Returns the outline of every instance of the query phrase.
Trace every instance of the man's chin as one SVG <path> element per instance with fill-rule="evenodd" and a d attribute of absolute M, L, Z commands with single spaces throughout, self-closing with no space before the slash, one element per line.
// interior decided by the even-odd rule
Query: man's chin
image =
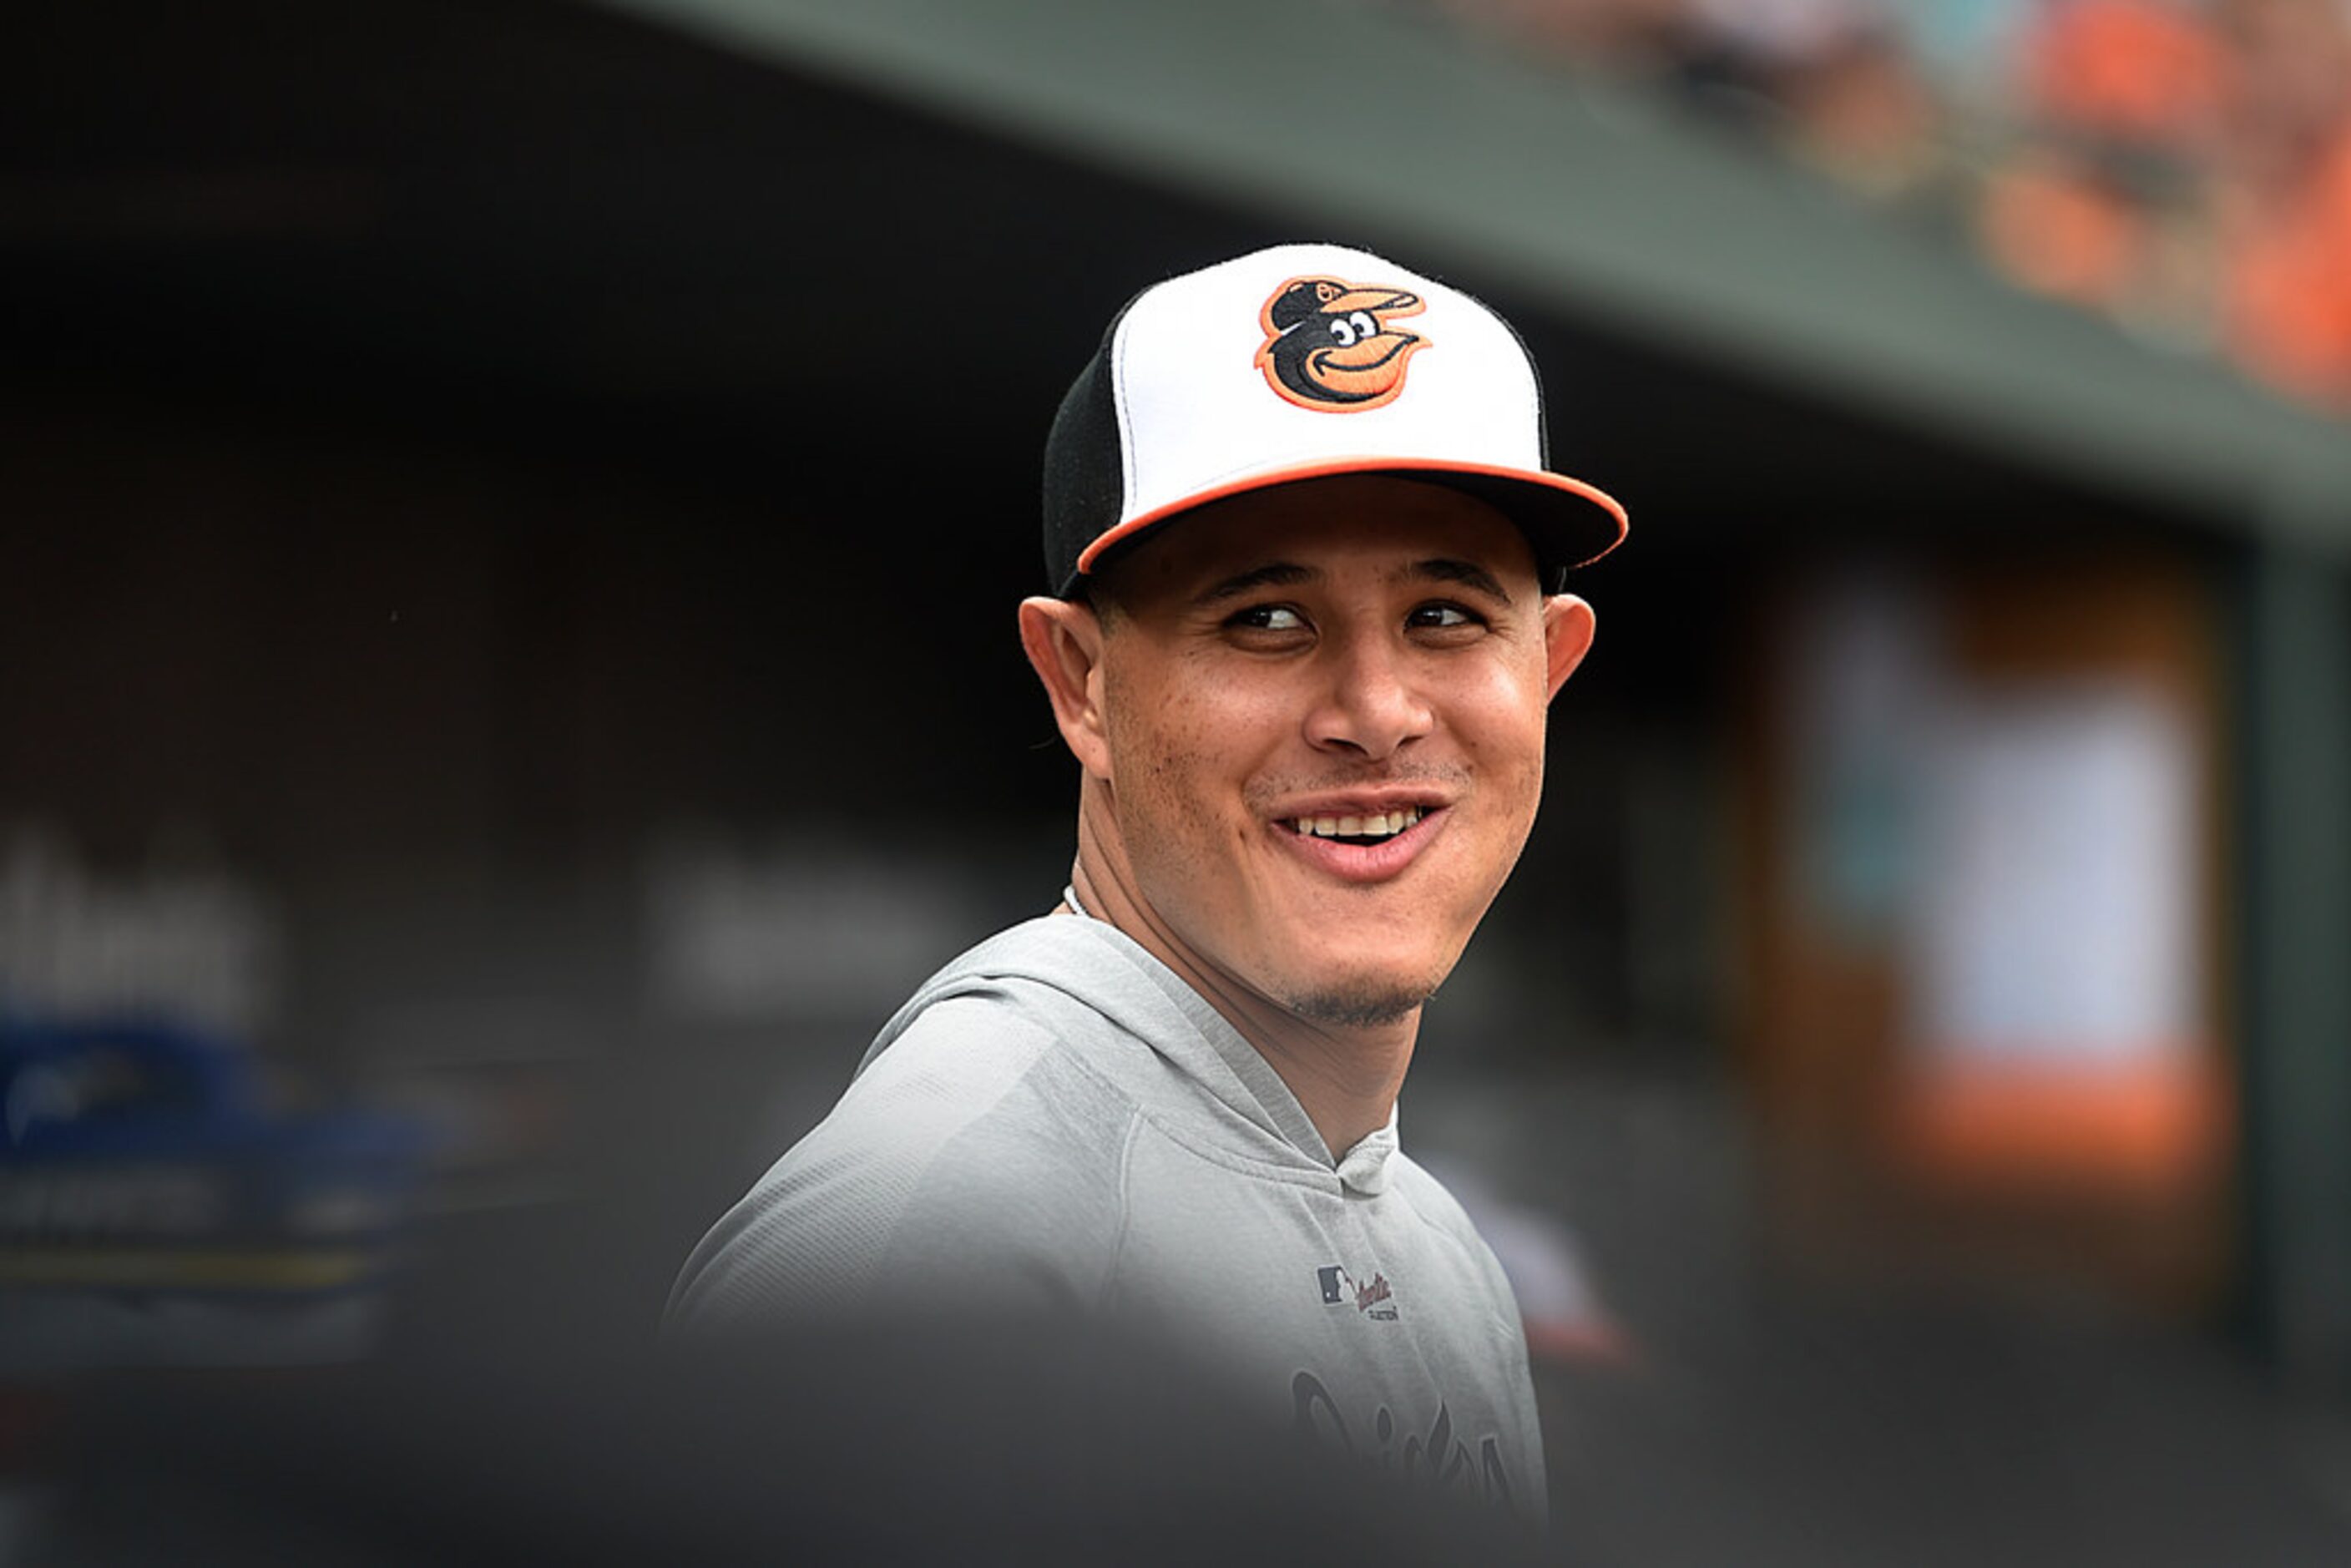
<path fill-rule="evenodd" d="M 1430 998 L 1442 977 L 1407 979 L 1392 975 L 1364 975 L 1303 990 L 1295 990 L 1282 998 L 1283 1005 L 1298 1017 L 1332 1026 L 1353 1029 L 1389 1027 L 1407 1020 Z"/>
<path fill-rule="evenodd" d="M 1346 1029 L 1366 1029 L 1395 1026 L 1407 1020 L 1426 1000 L 1425 996 L 1389 992 L 1351 990 L 1319 993 L 1291 999 L 1288 1006 L 1292 1012 L 1312 1021 Z"/>

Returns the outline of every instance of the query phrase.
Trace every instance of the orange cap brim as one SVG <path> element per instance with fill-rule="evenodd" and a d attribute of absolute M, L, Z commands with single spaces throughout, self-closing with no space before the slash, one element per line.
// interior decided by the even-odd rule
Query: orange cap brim
<path fill-rule="evenodd" d="M 1434 459 L 1385 456 L 1329 459 L 1263 470 L 1200 491 L 1125 520 L 1095 538 L 1077 557 L 1077 572 L 1090 574 L 1103 553 L 1179 515 L 1225 498 L 1284 485 L 1348 475 L 1390 474 L 1450 485 L 1494 506 L 1526 532 L 1541 563 L 1562 570 L 1588 564 L 1611 551 L 1625 537 L 1630 522 L 1625 507 L 1606 492 L 1583 481 L 1546 471 Z"/>

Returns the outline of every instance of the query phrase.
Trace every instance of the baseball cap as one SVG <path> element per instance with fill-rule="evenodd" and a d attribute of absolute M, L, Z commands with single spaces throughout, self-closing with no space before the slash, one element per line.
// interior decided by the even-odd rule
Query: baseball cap
<path fill-rule="evenodd" d="M 1060 596 L 1071 597 L 1107 552 L 1193 507 L 1241 492 L 1341 474 L 1394 474 L 1457 487 L 1489 503 L 1515 521 L 1532 543 L 1545 583 L 1614 548 L 1627 528 L 1624 507 L 1593 485 L 1551 471 L 1540 378 L 1521 340 L 1504 319 L 1471 296 L 1365 251 L 1330 245 L 1287 245 L 1261 250 L 1147 287 L 1120 311 L 1061 403 L 1045 449 L 1043 538 L 1049 580 Z"/>

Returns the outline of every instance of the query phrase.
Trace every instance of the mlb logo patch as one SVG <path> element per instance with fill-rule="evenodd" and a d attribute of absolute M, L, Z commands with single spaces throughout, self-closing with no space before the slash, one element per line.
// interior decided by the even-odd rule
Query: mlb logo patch
<path fill-rule="evenodd" d="M 1353 1304 L 1367 1317 L 1383 1321 L 1395 1321 L 1399 1314 L 1393 1301 L 1394 1290 L 1382 1273 L 1375 1273 L 1370 1283 L 1358 1283 L 1343 1266 L 1330 1265 L 1315 1270 L 1324 1305 Z"/>

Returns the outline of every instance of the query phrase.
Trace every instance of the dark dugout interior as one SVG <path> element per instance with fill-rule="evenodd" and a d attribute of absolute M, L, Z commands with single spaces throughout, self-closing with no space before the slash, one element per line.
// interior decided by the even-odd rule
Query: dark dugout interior
<path fill-rule="evenodd" d="M 1118 304 L 1151 278 L 1301 234 L 1274 208 L 1152 185 L 568 4 L 223 5 L 57 5 L 12 19 L 0 61 L 0 500 L 9 569 L 0 576 L 0 822 L 54 824 L 101 873 L 187 839 L 269 889 L 287 917 L 285 997 L 263 1051 L 328 1083 L 364 1081 L 373 1052 L 524 996 L 578 1083 L 553 1200 L 439 1218 L 421 1235 L 379 1360 L 263 1389 L 115 1378 L 77 1384 L 66 1399 L 75 1453 L 148 1458 L 69 1497 L 85 1525 L 133 1556 L 153 1477 L 211 1464 L 262 1488 L 294 1471 L 334 1477 L 303 1525 L 340 1550 L 394 1490 L 486 1462 L 439 1430 L 498 1386 L 545 1423 L 626 1419 L 532 1402 L 643 1367 L 669 1279 L 699 1230 L 834 1092 L 895 995 L 796 1039 L 663 1024 L 642 1005 L 644 847 L 676 825 L 966 867 L 967 936 L 1050 905 L 1066 871 L 1072 779 L 1013 636 L 1012 604 L 1039 587 L 1037 461 L 1052 408 Z M 1631 540 L 1574 585 L 1599 607 L 1597 651 L 1556 708 L 1547 811 L 1455 1013 L 1434 1009 L 1415 1084 L 1580 1059 L 1625 1072 L 1728 1081 L 1715 900 L 1703 866 L 1653 880 L 1667 907 L 1635 916 L 1636 798 L 1666 789 L 1690 836 L 1716 831 L 1738 630 L 1794 564 L 1850 541 L 2021 552 L 2191 528 L 1969 447 L 1493 289 L 1457 274 L 1522 325 L 1546 376 L 1554 462 L 1629 503 Z M 475 1486 L 466 1522 L 550 1507 L 563 1482 Z M 1370 229 L 1339 236 L 1450 277 L 1453 262 Z M 911 985 L 947 950 L 900 964 Z"/>

